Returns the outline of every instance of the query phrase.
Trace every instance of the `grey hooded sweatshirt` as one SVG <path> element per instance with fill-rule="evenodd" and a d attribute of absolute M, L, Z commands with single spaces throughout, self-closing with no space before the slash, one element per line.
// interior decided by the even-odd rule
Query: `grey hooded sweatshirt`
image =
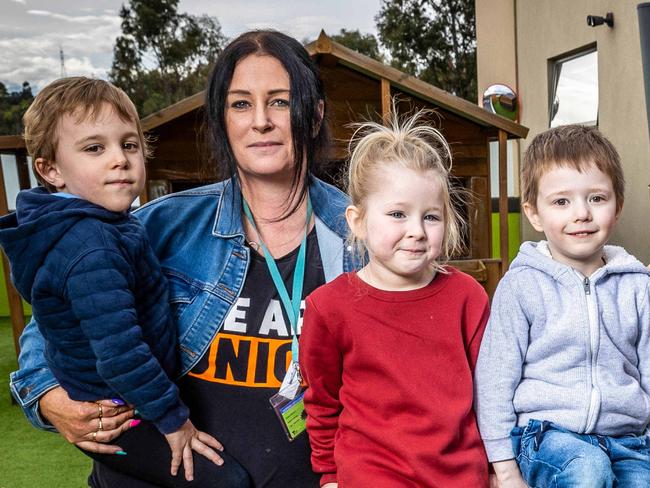
<path fill-rule="evenodd" d="M 605 265 L 587 278 L 570 267 L 551 259 L 546 241 L 538 243 L 525 242 L 496 290 L 489 321 L 482 343 L 475 373 L 476 409 L 479 428 L 490 463 L 514 457 L 509 435 L 513 427 L 526 425 L 530 419 L 551 421 L 573 432 L 614 436 L 630 434 L 640 435 L 647 429 L 650 419 L 650 270 L 619 246 L 604 246 Z"/>

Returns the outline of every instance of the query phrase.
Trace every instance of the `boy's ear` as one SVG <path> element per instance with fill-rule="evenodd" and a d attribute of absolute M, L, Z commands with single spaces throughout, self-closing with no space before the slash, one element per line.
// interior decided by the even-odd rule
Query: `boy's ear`
<path fill-rule="evenodd" d="M 618 220 L 619 219 L 623 209 L 624 203 L 624 201 L 619 204 L 616 213 L 616 220 Z"/>
<path fill-rule="evenodd" d="M 365 239 L 365 226 L 363 220 L 362 214 L 359 208 L 353 205 L 351 205 L 346 208 L 345 213 L 346 220 L 352 232 L 356 238 L 363 240 Z"/>
<path fill-rule="evenodd" d="M 528 202 L 527 202 L 522 205 L 525 214 L 530 223 L 537 232 L 543 232 L 543 228 L 536 208 Z"/>
<path fill-rule="evenodd" d="M 34 165 L 35 169 L 44 180 L 53 186 L 58 190 L 65 188 L 65 183 L 56 163 L 54 161 L 50 161 L 40 157 L 35 160 Z"/>

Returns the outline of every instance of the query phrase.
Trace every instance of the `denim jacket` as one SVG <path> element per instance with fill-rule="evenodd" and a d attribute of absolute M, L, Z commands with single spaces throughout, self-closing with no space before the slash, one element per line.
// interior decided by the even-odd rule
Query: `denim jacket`
<path fill-rule="evenodd" d="M 250 259 L 250 250 L 245 244 L 244 230 L 241 215 L 241 193 L 237 180 L 228 180 L 215 184 L 165 196 L 141 207 L 135 213 L 147 230 L 151 244 L 160 261 L 163 271 L 169 282 L 169 295 L 171 310 L 177 325 L 183 375 L 187 373 L 201 358 L 216 335 L 231 307 L 236 301 L 243 287 Z M 326 282 L 330 281 L 343 272 L 351 271 L 358 266 L 350 247 L 346 245 L 347 229 L 344 214 L 348 201 L 345 195 L 334 187 L 312 177 L 309 186 L 309 192 L 315 216 L 315 226 Z M 31 423 L 38 428 L 55 430 L 39 416 L 38 400 L 45 393 L 58 385 L 44 359 L 44 340 L 33 320 L 25 329 L 20 339 L 19 371 L 10 374 L 10 389 Z"/>

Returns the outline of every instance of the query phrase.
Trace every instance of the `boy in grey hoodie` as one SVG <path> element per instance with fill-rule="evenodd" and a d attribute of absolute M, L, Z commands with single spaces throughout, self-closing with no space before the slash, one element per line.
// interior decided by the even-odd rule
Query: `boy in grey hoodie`
<path fill-rule="evenodd" d="M 546 241 L 525 243 L 496 290 L 475 373 L 477 419 L 489 460 L 494 466 L 497 487 L 604 487 L 650 487 L 650 440 L 647 435 L 650 418 L 650 270 L 620 247 L 606 245 L 624 204 L 624 182 L 619 156 L 612 144 L 594 128 L 572 125 L 551 129 L 537 136 L 526 151 L 522 173 L 522 208 L 534 228 L 545 233 Z"/>

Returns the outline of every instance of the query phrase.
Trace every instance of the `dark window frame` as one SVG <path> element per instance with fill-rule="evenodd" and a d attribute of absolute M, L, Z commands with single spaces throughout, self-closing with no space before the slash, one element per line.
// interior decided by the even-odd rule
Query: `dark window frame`
<path fill-rule="evenodd" d="M 557 94 L 557 90 L 561 75 L 563 64 L 570 61 L 580 58 L 598 51 L 596 43 L 591 43 L 548 60 L 548 119 L 547 126 L 550 127 L 556 112 L 554 108 L 554 102 Z M 595 126 L 598 127 L 599 109 L 599 105 L 596 114 Z M 589 122 L 582 122 L 586 124 Z"/>

